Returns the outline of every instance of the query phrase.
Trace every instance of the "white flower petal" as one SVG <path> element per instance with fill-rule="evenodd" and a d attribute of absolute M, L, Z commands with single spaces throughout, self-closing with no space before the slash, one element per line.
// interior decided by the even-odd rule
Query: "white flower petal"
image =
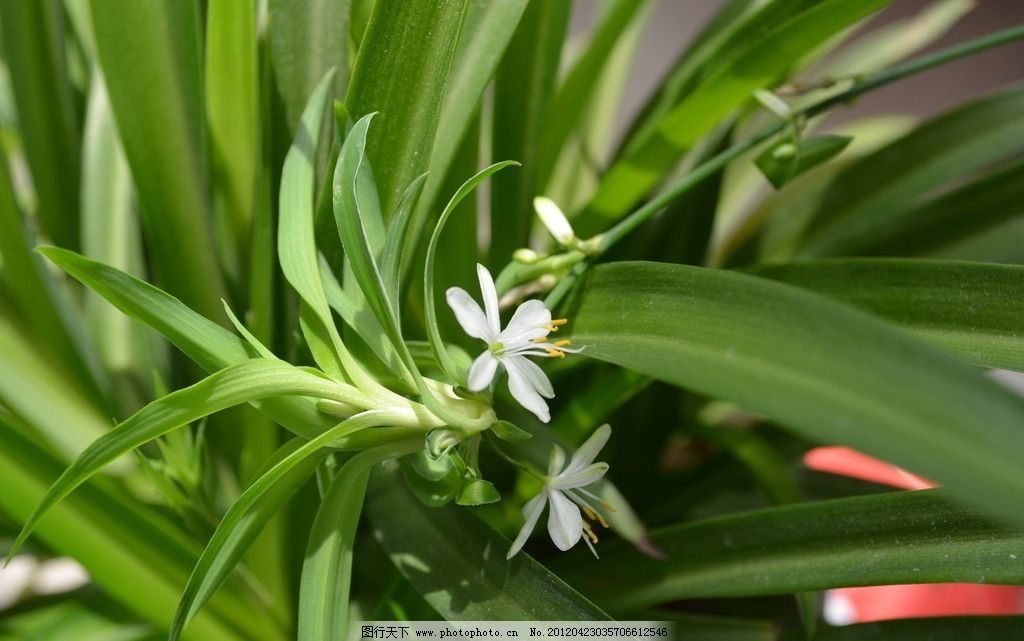
<path fill-rule="evenodd" d="M 547 404 L 537 391 L 519 362 L 527 359 L 518 356 L 502 357 L 501 362 L 505 365 L 508 375 L 508 389 L 517 402 L 536 416 L 541 421 L 547 423 L 550 419 L 550 414 Z"/>
<path fill-rule="evenodd" d="M 548 465 L 548 476 L 553 477 L 557 476 L 561 471 L 565 462 L 565 452 L 559 445 L 553 445 Z"/>
<path fill-rule="evenodd" d="M 545 197 L 536 197 L 533 202 L 536 213 L 542 222 L 554 238 L 562 245 L 568 245 L 575 237 L 573 229 L 567 218 L 555 202 Z"/>
<path fill-rule="evenodd" d="M 489 271 L 482 264 L 477 264 L 477 268 L 478 278 L 487 319 L 495 336 L 499 335 L 501 330 L 500 326 L 499 303 L 494 281 Z"/>
<path fill-rule="evenodd" d="M 534 529 L 539 518 L 547 502 L 547 493 L 543 491 L 540 494 L 529 501 L 525 504 L 523 509 L 524 523 L 508 552 L 505 558 L 510 559 L 522 549 Z"/>
<path fill-rule="evenodd" d="M 571 459 L 563 474 L 568 475 L 581 471 L 592 463 L 607 442 L 611 433 L 611 428 L 607 423 L 600 427 L 576 450 Z"/>
<path fill-rule="evenodd" d="M 472 392 L 480 391 L 488 387 L 494 378 L 499 362 L 489 350 L 480 354 L 473 362 L 468 373 L 468 387 Z"/>
<path fill-rule="evenodd" d="M 552 319 L 551 313 L 541 300 L 532 299 L 520 304 L 505 329 L 501 332 L 500 339 L 508 348 L 519 343 L 526 343 L 546 336 L 549 332 L 546 327 L 551 323 Z"/>
<path fill-rule="evenodd" d="M 555 489 L 566 490 L 583 487 L 591 484 L 599 480 L 605 475 L 609 468 L 608 464 L 603 462 L 598 462 L 590 465 L 578 471 L 559 474 L 550 480 L 549 485 Z"/>
<path fill-rule="evenodd" d="M 525 377 L 534 390 L 544 397 L 549 399 L 554 398 L 555 394 L 550 380 L 543 371 L 537 364 L 522 356 L 514 355 L 510 355 L 505 357 L 506 366 L 519 369 L 522 376 Z"/>
<path fill-rule="evenodd" d="M 492 330 L 488 321 L 480 307 L 463 288 L 453 287 L 446 290 L 446 299 L 460 325 L 467 334 L 475 338 L 481 339 L 490 344 L 497 339 L 497 332 Z"/>
<path fill-rule="evenodd" d="M 583 531 L 581 514 L 578 506 L 560 492 L 549 488 L 547 493 L 551 505 L 548 518 L 548 530 L 553 542 L 561 551 L 566 551 L 572 548 L 580 539 Z"/>

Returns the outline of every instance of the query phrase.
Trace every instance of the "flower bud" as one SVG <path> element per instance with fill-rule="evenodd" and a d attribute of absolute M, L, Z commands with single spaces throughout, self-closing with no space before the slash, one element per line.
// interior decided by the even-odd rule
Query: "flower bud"
<path fill-rule="evenodd" d="M 536 213 L 555 240 L 565 246 L 570 246 L 576 239 L 575 233 L 567 218 L 555 202 L 546 197 L 535 197 L 534 204 Z"/>

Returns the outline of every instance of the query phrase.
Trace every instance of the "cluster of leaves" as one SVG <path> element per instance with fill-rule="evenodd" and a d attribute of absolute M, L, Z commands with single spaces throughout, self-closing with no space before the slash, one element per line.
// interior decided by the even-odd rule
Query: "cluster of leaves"
<path fill-rule="evenodd" d="M 94 639 L 343 639 L 350 618 L 540 619 L 669 618 L 693 636 L 927 639 L 935 630 L 1009 638 L 1024 626 L 1019 618 L 927 619 L 837 630 L 818 625 L 818 590 L 841 586 L 954 581 L 1024 584 L 1023 400 L 986 375 L 988 369 L 1024 371 L 1022 337 L 1024 88 L 1014 85 L 930 119 L 872 118 L 819 135 L 831 110 L 872 89 L 960 57 L 1024 37 L 1021 26 L 906 62 L 971 8 L 968 0 L 942 0 L 912 19 L 850 39 L 886 0 L 731 0 L 679 58 L 618 141 L 615 118 L 654 0 L 603 0 L 586 35 L 569 35 L 572 2 L 537 0 L 264 0 L 43 0 L 0 4 L 4 64 L 0 87 L 0 507 L 12 551 L 27 539 L 33 553 L 69 555 L 85 566 L 98 590 L 24 601 L 0 625 L 0 640 L 94 633 Z M 442 286 L 472 287 L 478 261 L 498 273 L 498 292 L 513 300 L 538 294 L 572 320 L 567 329 L 585 353 L 549 367 L 559 397 L 545 426 L 503 396 L 459 391 L 468 363 L 459 329 L 437 296 Z M 601 545 L 602 560 L 503 558 L 523 500 L 537 488 L 471 440 L 447 457 L 425 456 L 447 427 L 495 433 L 514 456 L 540 466 L 553 444 L 575 446 L 608 419 L 617 426 L 609 447 L 612 478 L 594 490 L 617 510 L 609 519 L 620 540 Z M 821 442 L 851 446 L 933 479 L 943 490 L 902 494 L 800 471 L 801 453 Z M 534 197 L 547 196 L 569 214 L 571 234 L 555 242 L 534 232 Z"/>

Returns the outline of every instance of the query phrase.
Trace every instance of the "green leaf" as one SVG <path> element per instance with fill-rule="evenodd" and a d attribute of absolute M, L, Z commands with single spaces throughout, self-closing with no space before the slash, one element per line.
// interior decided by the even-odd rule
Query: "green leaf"
<path fill-rule="evenodd" d="M 495 75 L 493 105 L 491 158 L 512 158 L 522 163 L 522 170 L 494 179 L 491 189 L 491 233 L 490 264 L 497 267 L 505 264 L 516 249 L 526 246 L 533 215 L 532 200 L 538 194 L 536 157 L 539 147 L 544 111 L 553 92 L 572 7 L 572 2 L 529 2 Z"/>
<path fill-rule="evenodd" d="M 126 453 L 162 435 L 205 416 L 230 407 L 274 396 L 301 395 L 346 402 L 362 397 L 355 390 L 343 384 L 327 380 L 280 361 L 264 359 L 255 359 L 222 370 L 191 386 L 177 391 L 153 402 L 95 441 L 81 453 L 54 484 L 23 528 L 11 549 L 12 556 L 31 532 L 36 523 L 49 509 L 104 466 Z"/>
<path fill-rule="evenodd" d="M 133 619 L 114 603 L 101 597 L 79 597 L 75 599 L 59 600 L 44 605 L 32 604 L 22 610 L 6 614 L 3 627 L 0 631 L 0 641 L 22 641 L 26 639 L 45 639 L 49 641 L 79 641 L 83 639 L 90 641 L 161 641 L 161 635 L 150 626 Z"/>
<path fill-rule="evenodd" d="M 830 135 L 804 139 L 797 141 L 787 138 L 769 147 L 755 159 L 755 163 L 772 185 L 778 189 L 795 177 L 816 166 L 828 161 L 842 152 L 852 139 L 846 136 Z"/>
<path fill-rule="evenodd" d="M 1024 616 L 965 616 L 961 617 L 921 618 L 880 621 L 822 629 L 814 641 L 933 641 L 944 637 L 961 641 L 990 641 L 996 639 L 1011 639 L 1024 634 Z"/>
<path fill-rule="evenodd" d="M 437 133 L 429 165 L 430 172 L 413 220 L 411 241 L 418 239 L 425 223 L 430 220 L 430 214 L 458 153 L 475 121 L 474 114 L 479 113 L 481 97 L 494 74 L 528 3 L 527 0 L 506 0 L 502 2 L 491 2 L 487 0 L 473 0 L 470 5 L 451 70 L 446 96 L 438 122 Z"/>
<path fill-rule="evenodd" d="M 437 319 L 434 274 L 437 249 L 439 240 L 447 221 L 460 202 L 488 177 L 508 166 L 520 164 L 513 161 L 502 161 L 485 168 L 467 180 L 453 195 L 439 217 L 427 247 L 424 276 L 424 301 L 426 314 L 428 338 L 438 365 L 453 383 L 463 384 L 466 372 L 461 369 L 450 353 L 439 332 Z"/>
<path fill-rule="evenodd" d="M 391 446 L 362 451 L 346 462 L 336 474 L 324 495 L 311 531 L 302 570 L 299 599 L 298 638 L 308 641 L 331 641 L 344 638 L 348 632 L 349 601 L 354 542 L 371 469 L 383 459 L 396 456 L 404 452 Z"/>
<path fill-rule="evenodd" d="M 381 280 L 384 286 L 384 293 L 394 306 L 396 315 L 400 318 L 401 270 L 403 251 L 409 240 L 410 223 L 428 175 L 424 174 L 414 180 L 407 188 L 389 224 L 386 232 L 385 243 L 378 258 Z"/>
<path fill-rule="evenodd" d="M 877 237 L 884 237 L 894 220 L 899 221 L 902 213 L 923 200 L 922 195 L 941 188 L 971 172 L 1019 153 L 1024 145 L 1024 88 L 1012 87 L 991 96 L 954 110 L 929 121 L 895 142 L 859 160 L 837 176 L 818 205 L 815 216 L 805 235 L 803 245 L 796 255 L 803 258 L 855 254 L 863 247 L 869 247 Z"/>
<path fill-rule="evenodd" d="M 544 108 L 536 155 L 536 185 L 542 191 L 547 184 L 564 145 L 572 136 L 580 134 L 581 120 L 590 104 L 617 42 L 636 21 L 643 19 L 652 3 L 648 0 L 615 0 L 604 16 L 584 49 Z M 507 124 L 502 122 L 497 125 L 503 128 Z"/>
<path fill-rule="evenodd" d="M 268 29 L 270 45 L 270 61 L 279 95 L 284 104 L 285 116 L 290 130 L 294 132 L 302 116 L 306 102 L 324 76 L 332 69 L 338 70 L 334 96 L 343 96 L 348 80 L 348 34 L 350 0 L 308 0 L 301 2 L 286 0 L 270 0 Z"/>
<path fill-rule="evenodd" d="M 1024 498 L 1024 481 L 1017 472 L 1024 453 L 1018 429 L 1024 417 L 1024 402 L 970 366 L 872 316 L 798 288 L 735 273 L 684 266 L 636 262 L 599 266 L 585 287 L 573 327 L 574 343 L 585 346 L 584 355 L 610 362 L 707 395 L 728 399 L 817 441 L 847 445 L 940 482 L 963 499 L 1019 521 Z"/>
<path fill-rule="evenodd" d="M 346 351 L 336 331 L 324 291 L 314 232 L 315 169 L 326 102 L 333 80 L 334 72 L 330 71 L 322 79 L 310 97 L 297 129 L 294 142 L 285 157 L 280 189 L 279 220 L 277 247 L 281 268 L 286 278 L 312 312 L 312 318 L 307 317 L 303 329 L 314 357 L 321 369 L 336 378 L 344 380 L 346 374 L 353 376 L 357 372 L 350 372 L 343 361 Z"/>
<path fill-rule="evenodd" d="M 134 191 L 129 167 L 117 132 L 102 76 L 97 67 L 92 74 L 83 141 L 82 228 L 82 253 L 138 277 L 145 277 L 144 256 L 138 218 L 134 205 Z M 166 346 L 154 335 L 114 309 L 95 293 L 88 292 L 85 301 L 85 314 L 93 340 L 104 364 L 112 374 L 123 378 L 113 391 L 123 407 L 136 407 L 143 400 L 126 395 L 127 381 L 148 390 L 148 381 L 155 370 L 167 377 Z"/>
<path fill-rule="evenodd" d="M 375 114 L 371 114 L 359 119 L 346 137 L 336 165 L 333 182 L 334 214 L 338 230 L 352 273 L 373 313 L 396 349 L 401 351 L 403 342 L 398 322 L 398 301 L 390 299 L 391 288 L 385 286 L 369 231 L 374 224 L 369 220 L 374 214 L 361 204 L 360 194 L 361 188 L 376 189 L 366 165 L 365 149 L 370 122 Z"/>
<path fill-rule="evenodd" d="M 377 357 L 393 371 L 401 371 L 402 363 L 388 336 L 384 331 L 380 323 L 374 315 L 359 307 L 360 303 L 353 299 L 349 292 L 345 291 L 335 277 L 326 263 L 322 258 L 321 263 L 321 274 L 323 278 L 325 293 L 330 306 L 358 335 L 370 348 Z"/>
<path fill-rule="evenodd" d="M 34 428 L 40 442 L 69 459 L 81 452 L 88 444 L 108 431 L 113 423 L 60 367 L 54 367 L 48 353 L 15 328 L 5 316 L 0 314 L 0 377 L 0 405 L 20 417 Z"/>
<path fill-rule="evenodd" d="M 81 329 L 82 322 L 41 259 L 31 252 L 36 240 L 29 229 L 27 220 L 17 203 L 6 154 L 0 149 L 0 255 L 3 261 L 0 280 L 6 286 L 5 299 L 11 303 L 15 314 L 20 317 L 36 344 L 46 350 L 51 361 L 74 375 L 78 384 L 97 402 L 109 383 L 92 346 Z"/>
<path fill-rule="evenodd" d="M 301 456 L 299 447 L 307 444 L 298 439 L 292 439 L 278 450 L 258 474 L 256 479 L 232 504 L 221 520 L 202 554 L 195 564 L 180 598 L 170 628 L 169 641 L 178 641 L 186 627 L 224 581 L 266 524 L 302 486 L 313 474 L 327 452 L 303 447 Z"/>
<path fill-rule="evenodd" d="M 251 358 L 244 341 L 229 331 L 198 314 L 170 295 L 121 271 L 90 260 L 69 251 L 51 247 L 38 250 L 66 272 L 106 299 L 125 314 L 156 330 L 207 372 L 214 372 L 230 366 L 247 362 Z M 333 425 L 333 421 L 316 410 L 315 405 L 310 399 L 284 398 L 263 400 L 259 407 L 269 416 L 300 437 L 311 438 Z"/>
<path fill-rule="evenodd" d="M 460 489 L 455 501 L 458 505 L 465 506 L 475 506 L 493 503 L 497 502 L 501 500 L 501 496 L 492 483 L 483 479 L 473 479 L 465 482 Z"/>
<path fill-rule="evenodd" d="M 3 36 L 4 60 L 8 71 L 18 118 L 18 125 L 37 203 L 37 214 L 47 235 L 56 243 L 74 249 L 79 248 L 79 215 L 80 145 L 79 116 L 72 88 L 68 78 L 61 4 L 58 0 L 40 0 L 33 2 L 5 2 L 0 5 L 0 24 Z"/>
<path fill-rule="evenodd" d="M 200 56 L 200 19 L 195 2 L 136 2 L 132 0 L 91 0 L 91 9 L 96 43 L 115 118 L 138 191 L 144 229 L 157 280 L 188 305 L 211 318 L 220 313 L 220 300 L 225 295 L 208 224 L 210 205 L 208 201 Z"/>
<path fill-rule="evenodd" d="M 979 263 L 890 259 L 837 259 L 768 266 L 755 269 L 755 275 L 785 282 L 846 302 L 904 326 L 981 366 L 1024 371 L 1024 319 L 1017 311 L 1024 294 L 1024 267 Z"/>
<path fill-rule="evenodd" d="M 766 509 L 654 530 L 651 538 L 667 553 L 664 561 L 644 559 L 627 545 L 611 543 L 603 549 L 601 564 L 594 568 L 566 558 L 558 564 L 568 578 L 614 612 L 629 611 L 686 598 L 747 597 L 849 586 L 959 582 L 1024 585 L 1023 535 L 951 504 L 942 491 L 898 492 Z"/>
<path fill-rule="evenodd" d="M 93 582 L 113 598 L 147 621 L 161 628 L 169 621 L 182 584 L 195 557 L 186 537 L 169 522 L 136 501 L 128 501 L 129 493 L 90 481 L 66 501 L 56 506 L 39 525 L 35 536 L 53 551 L 73 557 L 86 568 Z M 24 434 L 9 415 L 0 412 L 0 479 L 5 491 L 0 493 L 0 505 L 5 513 L 22 523 L 28 517 L 65 465 Z M 214 639 L 241 641 L 254 638 L 249 634 L 237 632 L 224 620 L 223 604 L 215 601 L 211 610 L 198 618 L 188 639 L 195 641 Z M 246 619 L 260 625 L 248 608 L 239 608 L 236 600 L 234 612 L 243 615 L 235 621 Z"/>
<path fill-rule="evenodd" d="M 743 44 L 742 53 L 733 54 L 681 102 L 663 116 L 646 139 L 635 146 L 609 170 L 596 194 L 579 220 L 579 232 L 584 235 L 599 232 L 610 223 L 617 220 L 655 185 L 683 154 L 735 109 L 747 101 L 756 89 L 772 86 L 800 59 L 842 30 L 852 25 L 886 4 L 887 0 L 822 0 L 765 34 L 756 34 Z"/>
<path fill-rule="evenodd" d="M 382 212 L 395 212 L 403 190 L 428 169 L 450 71 L 467 7 L 467 0 L 409 0 L 402 2 L 376 2 L 359 49 L 345 103 L 355 119 L 377 111 L 381 115 L 367 144 L 370 165 L 375 167 Z"/>
<path fill-rule="evenodd" d="M 828 73 L 833 79 L 879 72 L 901 60 L 933 43 L 944 35 L 976 6 L 974 0 L 940 0 L 926 5 L 917 14 L 878 26 L 836 55 L 836 59 L 828 63 Z"/>
<path fill-rule="evenodd" d="M 504 555 L 510 543 L 466 509 L 453 506 L 429 509 L 413 497 L 394 472 L 374 478 L 367 506 L 375 535 L 400 571 L 441 615 L 450 620 L 606 620 L 608 616 L 527 555 L 521 553 L 508 562 Z"/>
<path fill-rule="evenodd" d="M 170 641 L 175 641 L 183 629 L 226 578 L 264 525 L 299 488 L 307 481 L 327 452 L 324 448 L 332 441 L 368 427 L 380 425 L 384 412 L 368 411 L 344 421 L 310 441 L 304 442 L 295 439 L 281 448 L 258 475 L 256 479 L 231 506 L 220 523 L 196 565 L 182 596 L 171 627 Z M 383 450 L 405 452 L 400 447 L 388 446 L 375 451 Z M 423 446 L 420 441 L 414 441 L 415 445 L 404 445 L 406 449 Z"/>
<path fill-rule="evenodd" d="M 223 236 L 221 247 L 221 261 L 237 272 L 248 265 L 248 249 L 251 238 L 251 226 L 255 202 L 257 173 L 260 160 L 260 143 L 257 32 L 257 3 L 249 1 L 214 0 L 208 4 L 206 21 L 205 90 L 206 107 L 213 175 L 213 211 L 217 232 Z M 304 97 L 309 93 L 304 92 L 296 95 Z"/>
<path fill-rule="evenodd" d="M 877 228 L 856 241 L 858 253 L 882 256 L 911 255 L 939 255 L 954 254 L 981 238 L 1019 220 L 1024 212 L 1024 162 L 1017 162 L 985 175 L 918 205 L 912 203 L 891 209 L 885 228 Z"/>
<path fill-rule="evenodd" d="M 781 189 L 768 195 L 750 211 L 750 201 L 764 185 L 756 166 L 739 159 L 730 166 L 727 173 L 726 187 L 716 216 L 729 229 L 712 249 L 709 265 L 750 263 L 758 259 L 767 262 L 785 261 L 794 252 L 806 225 L 827 193 L 834 178 L 855 162 L 912 130 L 917 123 L 913 118 L 902 116 L 882 116 L 855 121 L 835 129 L 835 133 L 850 136 L 854 139 L 835 162 L 819 166 L 792 180 Z M 744 191 L 749 196 L 742 198 Z"/>

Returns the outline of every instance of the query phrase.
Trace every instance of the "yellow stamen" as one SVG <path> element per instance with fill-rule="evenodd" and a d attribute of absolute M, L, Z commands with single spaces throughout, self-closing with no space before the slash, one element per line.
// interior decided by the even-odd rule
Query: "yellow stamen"
<path fill-rule="evenodd" d="M 588 523 L 583 522 L 583 527 L 584 533 L 590 541 L 594 544 L 598 543 L 599 540 L 596 534 Z"/>
<path fill-rule="evenodd" d="M 560 326 L 564 325 L 569 321 L 563 317 L 562 319 L 555 319 L 551 321 L 551 323 L 543 327 L 550 332 L 556 332 Z"/>
<path fill-rule="evenodd" d="M 563 339 L 561 340 L 555 341 L 553 344 L 558 347 L 560 347 L 567 346 L 571 344 L 571 340 L 567 339 Z"/>
<path fill-rule="evenodd" d="M 539 344 L 541 344 L 547 342 L 547 340 L 545 337 L 542 337 L 538 338 L 532 339 L 532 342 Z"/>
<path fill-rule="evenodd" d="M 565 353 L 559 350 L 552 348 L 544 348 L 549 357 L 556 358 L 563 358 L 567 355 Z"/>
<path fill-rule="evenodd" d="M 617 509 L 613 505 L 606 501 L 601 501 L 601 505 L 607 510 L 611 512 L 617 512 Z"/>
<path fill-rule="evenodd" d="M 582 508 L 587 518 L 593 521 L 598 521 L 603 527 L 607 528 L 611 527 L 607 521 L 601 514 L 596 512 L 585 506 L 582 507 Z"/>

